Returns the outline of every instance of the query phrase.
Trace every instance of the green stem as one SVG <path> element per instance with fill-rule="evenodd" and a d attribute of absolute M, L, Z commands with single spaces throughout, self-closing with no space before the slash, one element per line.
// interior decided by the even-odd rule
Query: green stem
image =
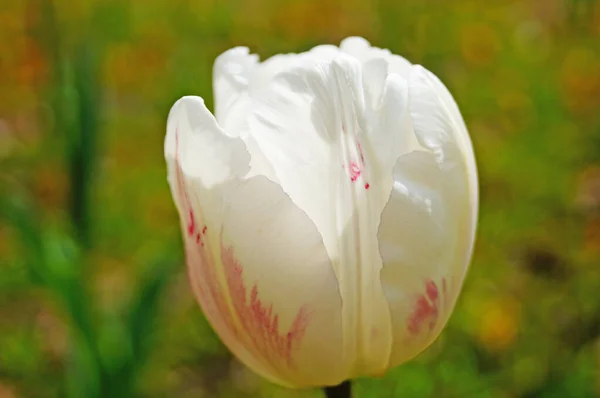
<path fill-rule="evenodd" d="M 327 398 L 351 398 L 352 395 L 351 390 L 351 381 L 345 381 L 337 386 L 327 387 L 324 388 L 325 394 Z"/>

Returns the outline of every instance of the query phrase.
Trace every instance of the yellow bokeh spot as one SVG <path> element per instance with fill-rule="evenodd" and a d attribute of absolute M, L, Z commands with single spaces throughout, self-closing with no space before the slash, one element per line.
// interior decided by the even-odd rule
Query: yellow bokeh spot
<path fill-rule="evenodd" d="M 511 346 L 517 336 L 518 330 L 518 322 L 520 310 L 519 304 L 512 300 L 507 300 L 503 299 L 489 302 L 483 307 L 484 309 L 477 332 L 477 338 L 488 350 L 497 352 L 505 350 Z"/>

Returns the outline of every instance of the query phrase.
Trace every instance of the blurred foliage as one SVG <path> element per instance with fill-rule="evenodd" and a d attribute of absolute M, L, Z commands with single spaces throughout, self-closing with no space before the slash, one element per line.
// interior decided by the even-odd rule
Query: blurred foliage
<path fill-rule="evenodd" d="M 177 218 L 168 189 L 162 151 L 166 117 L 171 104 L 183 94 L 199 94 L 212 104 L 211 75 L 213 58 L 229 47 L 245 44 L 265 58 L 279 52 L 301 51 L 319 43 L 337 43 L 347 35 L 360 35 L 436 72 L 455 96 L 469 127 L 478 157 L 481 188 L 481 213 L 478 239 L 472 267 L 456 311 L 441 338 L 415 361 L 395 369 L 382 378 L 356 381 L 356 397 L 532 397 L 600 397 L 600 76 L 600 2 L 593 0 L 402 0 L 284 0 L 161 0 L 129 1 L 3 0 L 0 5 L 0 80 L 0 381 L 0 397 L 319 397 L 320 391 L 286 391 L 259 379 L 233 359 L 209 328 L 187 287 Z"/>

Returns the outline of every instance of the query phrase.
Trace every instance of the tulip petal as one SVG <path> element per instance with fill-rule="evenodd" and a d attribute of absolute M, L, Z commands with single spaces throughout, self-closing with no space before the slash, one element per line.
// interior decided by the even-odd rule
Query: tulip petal
<path fill-rule="evenodd" d="M 417 141 L 424 148 L 401 156 L 394 167 L 394 186 L 388 203 L 383 211 L 379 231 L 379 246 L 384 264 L 381 279 L 386 297 L 390 303 L 395 339 L 389 365 L 394 366 L 411 358 L 427 347 L 440 333 L 448 318 L 455 303 L 470 259 L 474 238 L 474 229 L 477 210 L 476 171 L 471 147 L 464 145 L 464 141 L 469 139 L 466 130 L 461 130 L 462 126 L 454 121 L 445 99 L 439 94 L 437 86 L 429 84 L 427 75 L 422 67 L 413 67 L 408 84 L 410 116 Z"/>
<path fill-rule="evenodd" d="M 386 368 L 391 344 L 391 331 L 389 310 L 379 280 L 381 257 L 377 248 L 377 225 L 382 207 L 389 193 L 389 187 L 382 187 L 377 160 L 373 155 L 365 117 L 365 101 L 360 63 L 349 56 L 339 54 L 331 60 L 305 64 L 279 74 L 265 90 L 255 97 L 255 107 L 250 116 L 249 125 L 260 149 L 273 166 L 282 188 L 300 208 L 306 212 L 321 234 L 338 279 L 343 303 L 342 311 L 344 351 L 353 356 L 350 361 L 354 365 L 350 375 L 380 373 Z"/>
<path fill-rule="evenodd" d="M 379 232 L 379 247 L 383 261 L 381 280 L 386 297 L 390 305 L 395 340 L 390 359 L 390 366 L 394 366 L 405 361 L 418 354 L 437 336 L 432 334 L 440 322 L 440 317 L 448 316 L 446 312 L 442 313 L 447 297 L 440 294 L 432 300 L 426 294 L 425 289 L 428 284 L 438 289 L 452 274 L 455 237 L 448 219 L 448 211 L 443 196 L 439 194 L 440 187 L 444 186 L 443 174 L 438 168 L 434 157 L 431 153 L 416 151 L 400 157 L 394 168 L 394 186 L 389 201 L 382 214 Z"/>
<path fill-rule="evenodd" d="M 388 50 L 375 47 L 372 47 L 368 41 L 361 37 L 349 37 L 340 42 L 340 47 L 341 51 L 356 58 L 364 64 L 374 59 L 383 59 L 388 63 L 389 71 L 390 73 L 397 74 L 405 78 L 408 78 L 412 64 L 407 60 L 399 55 L 393 54 Z"/>
<path fill-rule="evenodd" d="M 419 65 L 412 67 L 409 83 L 410 111 L 416 137 L 421 144 L 437 155 L 438 161 L 448 173 L 452 172 L 465 186 L 457 186 L 452 192 L 459 196 L 452 199 L 458 202 L 467 203 L 470 209 L 470 226 L 468 240 L 474 242 L 478 211 L 478 184 L 477 169 L 472 145 L 465 125 L 456 103 L 442 82 L 430 72 Z M 468 247 L 466 260 L 470 258 L 472 243 Z M 461 196 L 463 192 L 467 192 L 467 200 Z M 465 269 L 469 262 L 465 261 Z"/>
<path fill-rule="evenodd" d="M 347 375 L 350 364 L 343 351 L 341 315 L 342 303 L 336 277 L 321 237 L 314 224 L 305 213 L 296 206 L 277 184 L 259 176 L 247 180 L 233 191 L 228 200 L 221 237 L 222 259 L 231 299 L 239 325 L 237 333 L 253 354 L 269 365 L 278 379 L 291 386 L 302 387 L 338 384 Z"/>
<path fill-rule="evenodd" d="M 415 66 L 411 76 L 412 86 L 420 86 L 424 85 L 428 87 L 427 93 L 435 93 L 438 102 L 446 113 L 452 126 L 453 139 L 456 143 L 465 162 L 468 174 L 468 190 L 470 194 L 470 202 L 473 204 L 472 209 L 472 230 L 474 235 L 477 220 L 478 204 L 478 181 L 477 170 L 473 148 L 465 123 L 457 105 L 451 94 L 438 77 L 426 69 L 420 66 Z M 411 95 L 418 95 L 416 92 Z"/>
<path fill-rule="evenodd" d="M 248 48 L 244 47 L 235 47 L 218 56 L 215 61 L 213 69 L 215 112 L 216 119 L 227 134 L 237 136 L 244 127 L 244 123 L 249 105 L 248 91 L 251 78 L 257 68 L 259 60 L 257 54 L 250 54 Z"/>
<path fill-rule="evenodd" d="M 238 337 L 228 301 L 226 286 L 221 280 L 221 270 L 219 258 L 219 250 L 214 250 L 214 231 L 218 231 L 222 225 L 223 211 L 224 186 L 241 177 L 247 172 L 249 159 L 248 155 L 241 140 L 227 137 L 206 108 L 202 99 L 198 97 L 185 97 L 176 102 L 169 114 L 165 144 L 165 157 L 167 161 L 171 191 L 179 213 L 186 252 L 186 260 L 191 288 L 209 322 L 223 341 L 239 358 L 261 374 L 269 373 L 269 369 L 249 352 Z"/>
<path fill-rule="evenodd" d="M 340 46 L 341 51 L 359 60 L 362 60 L 367 52 L 371 51 L 371 46 L 369 42 L 364 38 L 355 36 L 351 36 L 346 38 L 341 41 Z"/>
<path fill-rule="evenodd" d="M 261 90 L 266 88 L 269 84 L 279 73 L 283 73 L 292 69 L 309 65 L 314 65 L 320 62 L 328 62 L 341 53 L 338 47 L 331 45 L 320 45 L 314 47 L 308 51 L 298 54 L 293 53 L 285 54 L 277 54 L 263 61 L 254 71 L 250 85 L 250 90 L 251 94 L 259 94 Z"/>
<path fill-rule="evenodd" d="M 399 156 L 422 148 L 412 130 L 412 125 L 408 107 L 408 85 L 406 80 L 398 75 L 393 74 L 386 77 L 377 109 L 373 113 L 369 121 L 371 140 L 372 146 L 376 153 L 377 160 L 383 174 L 382 178 L 389 182 L 384 185 L 389 188 L 385 193 L 385 202 L 387 200 L 392 183 L 391 182 L 392 171 Z"/>
<path fill-rule="evenodd" d="M 248 172 L 249 156 L 242 140 L 226 136 L 199 97 L 185 97 L 174 105 L 169 117 L 165 147 L 172 190 L 180 215 L 191 287 L 208 320 L 230 350 L 244 363 L 261 375 L 277 383 L 290 386 L 308 386 L 340 383 L 348 372 L 342 348 L 341 299 L 332 265 L 315 225 L 291 200 L 277 184 L 261 176 L 243 179 Z"/>
<path fill-rule="evenodd" d="M 388 65 L 385 60 L 376 58 L 368 61 L 363 66 L 363 84 L 365 91 L 366 101 L 374 111 L 379 110 L 382 97 L 388 73 Z"/>

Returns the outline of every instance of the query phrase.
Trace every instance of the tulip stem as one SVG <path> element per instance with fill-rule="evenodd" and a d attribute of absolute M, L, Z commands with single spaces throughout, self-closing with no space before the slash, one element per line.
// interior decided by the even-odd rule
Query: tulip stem
<path fill-rule="evenodd" d="M 337 386 L 326 387 L 324 388 L 325 394 L 327 398 L 351 398 L 351 381 L 345 381 Z"/>

